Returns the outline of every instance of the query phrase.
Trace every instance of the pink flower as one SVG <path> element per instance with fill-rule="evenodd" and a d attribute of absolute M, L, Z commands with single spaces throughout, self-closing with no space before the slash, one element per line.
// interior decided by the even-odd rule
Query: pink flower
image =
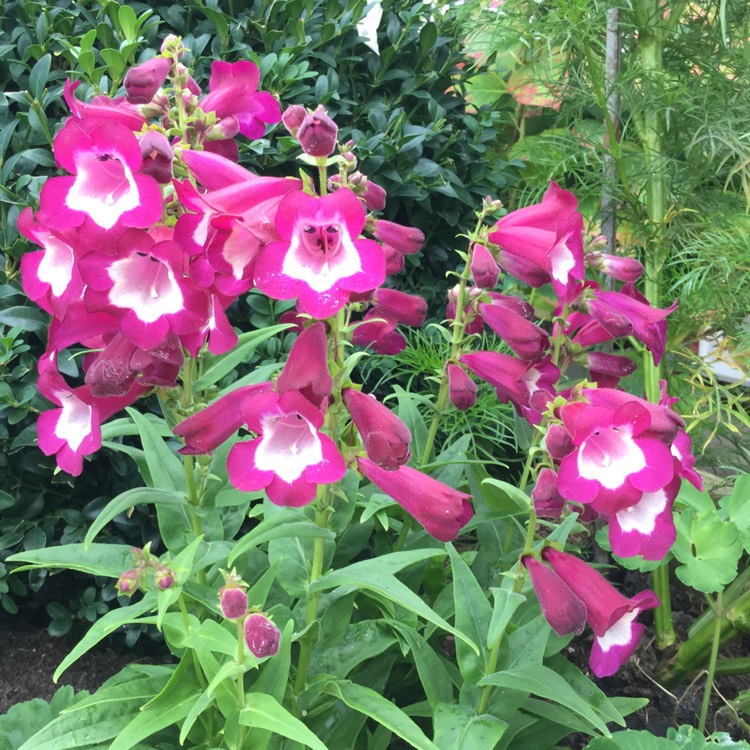
<path fill-rule="evenodd" d="M 74 118 L 80 121 L 85 119 L 89 122 L 98 121 L 98 124 L 111 123 L 120 123 L 132 131 L 140 131 L 146 122 L 140 107 L 127 101 L 126 97 L 120 97 L 113 99 L 105 95 L 95 96 L 90 103 L 86 103 L 76 98 L 74 93 L 81 81 L 71 82 L 68 78 L 64 86 L 64 98 Z"/>
<path fill-rule="evenodd" d="M 543 552 L 544 561 L 549 562 L 555 572 L 585 605 L 587 620 L 596 635 L 589 663 L 594 674 L 600 678 L 612 675 L 627 661 L 635 650 L 644 631 L 644 626 L 636 621 L 639 614 L 647 609 L 659 606 L 659 601 L 652 591 L 642 591 L 630 600 L 616 590 L 606 579 L 583 561 L 571 555 L 547 547 Z"/>
<path fill-rule="evenodd" d="M 399 253 L 408 255 L 416 253 L 420 249 L 424 243 L 425 238 L 423 233 L 419 230 L 415 228 L 402 225 L 382 219 L 377 219 L 375 223 L 373 234 L 379 241 L 396 249 Z"/>
<path fill-rule="evenodd" d="M 164 57 L 156 57 L 143 63 L 129 68 L 123 80 L 123 84 L 126 90 L 128 101 L 135 104 L 150 102 L 164 83 L 171 67 L 171 61 Z"/>
<path fill-rule="evenodd" d="M 360 203 L 350 190 L 342 189 L 323 197 L 314 197 L 301 192 L 290 193 L 281 201 L 276 218 L 276 228 L 282 241 L 270 244 L 262 250 L 256 262 L 255 279 L 258 288 L 275 299 L 298 298 L 298 308 L 318 320 L 333 316 L 348 300 L 349 292 L 365 292 L 380 286 L 385 278 L 385 260 L 381 247 L 371 240 L 356 240 L 364 226 L 365 215 Z"/>
<path fill-rule="evenodd" d="M 552 181 L 541 203 L 513 211 L 500 219 L 489 237 L 490 241 L 500 246 L 506 253 L 514 255 L 542 269 L 548 274 L 557 293 L 562 297 L 567 297 L 572 289 L 575 281 L 584 278 L 582 218 L 577 209 L 577 200 L 571 193 L 562 189 Z"/>
<path fill-rule="evenodd" d="M 447 363 L 447 369 L 449 388 L 449 398 L 452 404 L 458 409 L 462 411 L 469 409 L 476 403 L 477 397 L 477 387 L 471 378 L 459 365 L 452 363 Z"/>
<path fill-rule="evenodd" d="M 491 304 L 479 303 L 479 311 L 484 321 L 497 335 L 501 337 L 520 358 L 526 360 L 540 360 L 548 352 L 550 344 L 548 334 L 541 328 L 515 312 L 510 306 L 503 305 L 502 301 Z"/>
<path fill-rule="evenodd" d="M 423 297 L 388 288 L 380 287 L 374 293 L 374 309 L 384 317 L 412 327 L 421 327 L 424 323 L 428 308 L 427 304 Z"/>
<path fill-rule="evenodd" d="M 589 352 L 575 361 L 581 361 L 590 371 L 592 378 L 599 387 L 615 388 L 621 378 L 629 376 L 637 370 L 637 364 L 629 357 L 601 352 Z"/>
<path fill-rule="evenodd" d="M 327 111 L 323 105 L 318 105 L 313 113 L 306 113 L 297 131 L 296 136 L 306 154 L 316 157 L 321 158 L 330 156 L 335 151 L 338 128 L 334 121 L 328 116 Z"/>
<path fill-rule="evenodd" d="M 623 282 L 634 282 L 642 276 L 644 269 L 641 263 L 634 258 L 605 254 L 595 251 L 586 254 L 585 259 L 588 265 L 611 277 Z"/>
<path fill-rule="evenodd" d="M 533 424 L 540 424 L 542 412 L 555 393 L 555 386 L 560 376 L 559 369 L 551 363 L 549 358 L 535 362 L 527 362 L 502 353 L 486 351 L 463 354 L 459 361 L 478 377 L 494 386 L 498 397 L 503 404 L 511 401 L 519 414 Z"/>
<path fill-rule="evenodd" d="M 673 519 L 672 510 L 681 482 L 680 476 L 676 476 L 668 485 L 658 491 L 644 493 L 636 504 L 618 512 L 610 518 L 609 531 L 609 541 L 615 554 L 621 557 L 641 556 L 646 560 L 661 560 L 667 555 L 676 538 L 676 531 Z"/>
<path fill-rule="evenodd" d="M 264 393 L 247 400 L 241 406 L 242 414 L 249 429 L 257 435 L 255 439 L 235 444 L 229 454 L 227 461 L 228 474 L 235 487 L 244 491 L 254 491 L 265 489 L 270 500 L 278 505 L 299 507 L 313 501 L 318 484 L 328 484 L 338 481 L 344 476 L 346 468 L 342 457 L 331 438 L 319 431 L 324 422 L 324 415 L 300 394 L 293 390 L 280 395 L 273 392 Z"/>
<path fill-rule="evenodd" d="M 54 149 L 58 165 L 75 176 L 49 178 L 42 189 L 39 216 L 40 222 L 62 231 L 78 226 L 86 219 L 108 231 L 117 225 L 140 227 L 151 226 L 162 217 L 162 196 L 158 183 L 151 177 L 139 173 L 142 163 L 141 151 L 137 139 L 127 127 L 117 122 L 83 121 L 70 118 L 55 138 Z"/>
<path fill-rule="evenodd" d="M 237 586 L 228 585 L 222 587 L 219 591 L 219 603 L 222 614 L 226 619 L 233 620 L 238 620 L 242 618 L 246 615 L 248 607 L 248 596 L 244 588 Z"/>
<path fill-rule="evenodd" d="M 599 403 L 573 402 L 562 407 L 560 412 L 564 425 L 570 434 L 576 449 L 564 457 L 560 463 L 558 487 L 560 494 L 568 500 L 584 503 L 591 503 L 598 512 L 611 515 L 636 504 L 644 493 L 654 493 L 666 486 L 674 477 L 674 468 L 669 446 L 660 440 L 652 430 L 651 413 L 641 400 L 631 396 L 623 403 L 609 406 L 600 398 Z M 584 388 L 584 398 L 595 392 Z"/>
<path fill-rule="evenodd" d="M 298 105 L 291 105 L 282 113 L 282 122 L 287 131 L 295 138 L 308 113 L 304 106 Z"/>
<path fill-rule="evenodd" d="M 362 322 L 358 324 L 353 333 L 352 340 L 354 344 L 363 347 L 369 347 L 377 353 L 391 356 L 399 353 L 406 348 L 406 339 L 396 330 L 397 322 L 383 314 L 376 308 L 372 308 L 366 314 Z"/>
<path fill-rule="evenodd" d="M 358 463 L 359 470 L 376 486 L 395 500 L 422 525 L 429 534 L 440 541 L 453 541 L 473 515 L 473 510 L 469 502 L 471 496 L 454 489 L 408 466 L 402 466 L 394 471 L 389 471 L 378 466 L 369 459 L 359 458 Z"/>
<path fill-rule="evenodd" d="M 324 411 L 333 388 L 333 382 L 328 367 L 328 342 L 324 323 L 318 322 L 302 331 L 292 346 L 288 359 L 277 380 L 276 389 L 279 394 L 289 391 L 296 391 L 300 393 L 318 408 Z"/>
<path fill-rule="evenodd" d="M 186 455 L 205 454 L 213 451 L 239 429 L 244 422 L 241 406 L 247 399 L 272 390 L 273 385 L 270 381 L 242 387 L 228 393 L 200 411 L 184 420 L 173 428 L 174 435 L 184 438 L 186 445 L 179 452 Z"/>
<path fill-rule="evenodd" d="M 497 284 L 499 278 L 500 270 L 493 256 L 485 246 L 476 242 L 472 247 L 471 273 L 476 286 L 483 289 L 493 289 Z"/>
<path fill-rule="evenodd" d="M 540 471 L 538 478 L 531 495 L 535 512 L 539 517 L 559 519 L 566 501 L 559 493 L 557 487 L 557 475 L 555 471 L 546 467 Z"/>
<path fill-rule="evenodd" d="M 258 659 L 273 656 L 278 652 L 281 636 L 279 629 L 262 613 L 252 613 L 246 618 L 243 625 L 245 642 L 250 652 Z"/>
<path fill-rule="evenodd" d="M 582 633 L 586 622 L 586 607 L 561 578 L 554 571 L 530 555 L 526 555 L 521 560 L 529 573 L 530 579 L 545 618 L 555 632 L 562 637 L 574 633 L 578 635 Z"/>
<path fill-rule="evenodd" d="M 342 394 L 344 402 L 363 441 L 368 458 L 382 468 L 391 471 L 408 462 L 411 456 L 410 448 L 411 433 L 404 423 L 374 397 L 348 387 Z"/>
<path fill-rule="evenodd" d="M 212 70 L 209 82 L 209 93 L 198 104 L 204 112 L 215 112 L 219 119 L 234 116 L 238 119 L 240 133 L 248 138 L 255 139 L 262 137 L 267 123 L 278 123 L 281 119 L 281 110 L 278 102 L 270 93 L 257 91 L 260 78 L 259 70 L 255 64 L 249 61 L 241 61 L 234 63 L 215 61 L 212 65 Z"/>
<path fill-rule="evenodd" d="M 173 176 L 172 164 L 174 157 L 171 145 L 164 134 L 154 130 L 150 130 L 139 137 L 139 145 L 141 150 L 143 161 L 141 168 L 141 173 L 152 177 L 161 184 L 169 184 Z"/>

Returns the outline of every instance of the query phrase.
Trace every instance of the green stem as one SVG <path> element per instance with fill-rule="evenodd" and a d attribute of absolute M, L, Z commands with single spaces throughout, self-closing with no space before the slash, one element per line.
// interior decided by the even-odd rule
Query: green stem
<path fill-rule="evenodd" d="M 238 620 L 236 624 L 237 636 L 237 660 L 240 665 L 244 665 L 245 659 L 245 650 L 244 631 L 243 620 Z M 238 706 L 240 713 L 246 706 L 246 696 L 244 686 L 244 670 L 237 675 L 237 690 Z M 237 746 L 237 750 L 242 750 L 244 744 L 246 731 L 246 726 L 240 723 Z"/>
<path fill-rule="evenodd" d="M 704 692 L 699 721 L 698 731 L 703 734 L 705 730 L 706 720 L 708 712 L 715 674 L 720 638 L 722 610 L 722 592 L 718 592 L 716 599 L 716 619 L 712 646 Z"/>

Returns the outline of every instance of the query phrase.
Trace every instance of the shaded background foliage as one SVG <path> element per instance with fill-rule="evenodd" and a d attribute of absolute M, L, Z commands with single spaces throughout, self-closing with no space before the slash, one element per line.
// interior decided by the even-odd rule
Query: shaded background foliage
<path fill-rule="evenodd" d="M 167 33 L 182 35 L 190 51 L 184 60 L 205 90 L 212 60 L 252 59 L 261 67 L 262 88 L 278 95 L 282 104 L 325 105 L 340 127 L 340 140 L 355 139 L 361 170 L 385 188 L 389 198 L 386 218 L 421 228 L 428 238 L 424 250 L 408 259 L 403 287 L 425 295 L 436 312 L 441 308 L 455 237 L 474 224 L 474 211 L 484 195 L 498 196 L 517 180 L 521 162 L 504 160 L 498 147 L 499 112 L 490 107 L 466 107 L 466 84 L 475 73 L 474 60 L 461 52 L 462 27 L 454 14 L 442 14 L 422 2 L 386 0 L 377 33 L 379 54 L 366 45 L 356 28 L 366 11 L 366 0 L 329 3 L 318 0 L 233 2 L 133 3 L 6 0 L 0 12 L 0 79 L 9 82 L 0 98 L 0 240 L 4 264 L 0 298 L 0 563 L 13 551 L 82 540 L 83 530 L 108 498 L 137 483 L 133 464 L 121 454 L 103 449 L 78 479 L 54 471 L 54 460 L 45 458 L 35 446 L 35 413 L 48 407 L 35 389 L 36 363 L 46 341 L 46 315 L 26 302 L 20 287 L 20 258 L 30 247 L 15 227 L 22 208 L 35 204 L 45 178 L 56 171 L 50 143 L 68 113 L 61 94 L 66 77 L 82 80 L 78 95 L 117 94 L 127 67 L 153 56 Z M 114 594 L 111 587 L 96 594 L 68 585 L 45 588 L 34 600 L 47 603 L 55 632 L 64 632 L 76 618 L 91 619 Z M 289 174 L 296 145 L 280 126 L 267 139 L 241 144 L 240 163 L 264 174 Z M 46 577 L 39 572 L 10 577 L 0 564 L 0 604 L 13 613 L 30 588 L 38 593 Z M 140 545 L 156 538 L 155 523 L 146 511 L 136 511 L 131 517 L 118 517 L 116 541 Z M 261 326 L 275 321 L 283 306 L 248 295 L 229 314 Z M 272 339 L 241 366 L 243 371 L 276 358 L 280 344 Z M 61 363 L 61 371 L 72 378 L 79 374 L 75 360 Z"/>

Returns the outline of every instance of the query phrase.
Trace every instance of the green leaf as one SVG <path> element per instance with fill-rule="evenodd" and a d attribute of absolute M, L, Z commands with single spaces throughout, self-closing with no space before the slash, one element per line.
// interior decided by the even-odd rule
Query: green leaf
<path fill-rule="evenodd" d="M 110 610 L 93 624 L 86 634 L 64 659 L 53 674 L 53 681 L 57 682 L 65 670 L 109 634 L 113 633 L 124 625 L 141 621 L 143 615 L 155 607 L 155 597 L 147 594 L 142 600 L 130 604 L 124 608 Z"/>
<path fill-rule="evenodd" d="M 476 683 L 487 674 L 489 659 L 489 655 L 486 647 L 488 630 L 493 611 L 484 592 L 469 568 L 456 551 L 451 543 L 446 545 L 450 556 L 453 576 L 453 590 L 456 628 L 465 634 L 471 642 L 479 645 L 479 655 L 462 641 L 456 641 L 456 654 L 462 676 L 467 682 Z"/>
<path fill-rule="evenodd" d="M 605 723 L 595 711 L 570 686 L 566 681 L 554 671 L 542 665 L 525 662 L 514 665 L 512 669 L 504 670 L 488 676 L 480 682 L 480 686 L 491 685 L 509 689 L 526 691 L 532 694 L 562 705 L 573 711 L 605 735 L 609 733 Z"/>
<path fill-rule="evenodd" d="M 133 9 L 127 5 L 123 5 L 119 7 L 118 14 L 118 18 L 119 24 L 124 36 L 127 41 L 135 41 L 137 37 L 137 18 Z"/>
<path fill-rule="evenodd" d="M 45 54 L 34 65 L 29 76 L 29 91 L 36 101 L 42 101 L 46 84 L 48 79 L 51 63 L 51 54 Z"/>
<path fill-rule="evenodd" d="M 274 539 L 289 538 L 312 538 L 319 537 L 334 540 L 334 535 L 330 530 L 324 529 L 309 521 L 291 521 L 290 518 L 299 518 L 299 513 L 281 513 L 273 516 L 263 521 L 250 532 L 237 542 L 228 559 L 228 564 L 232 565 L 236 559 L 259 545 Z"/>
<path fill-rule="evenodd" d="M 125 69 L 126 64 L 125 60 L 119 51 L 111 48 L 104 48 L 100 53 L 107 66 L 109 75 L 113 80 L 120 80 Z"/>
<path fill-rule="evenodd" d="M 386 698 L 369 688 L 348 681 L 328 682 L 325 687 L 325 692 L 339 698 L 351 708 L 370 717 L 397 735 L 418 750 L 440 750 L 423 732 L 416 723 L 399 708 Z"/>
<path fill-rule="evenodd" d="M 675 557 L 682 564 L 676 568 L 676 575 L 684 584 L 702 592 L 709 593 L 720 591 L 736 577 L 738 562 L 742 554 L 742 545 L 737 528 L 732 522 L 721 520 L 714 509 L 702 511 L 696 515 L 692 510 L 687 510 L 676 516 L 677 539 L 672 550 Z"/>
<path fill-rule="evenodd" d="M 411 432 L 412 438 L 411 450 L 417 461 L 421 461 L 427 437 L 427 428 L 424 420 L 417 407 L 417 396 L 406 391 L 398 385 L 394 385 L 394 392 L 396 393 L 398 404 L 398 416 L 404 422 Z"/>
<path fill-rule="evenodd" d="M 487 647 L 491 649 L 499 642 L 506 630 L 508 623 L 517 609 L 526 599 L 524 595 L 500 588 L 493 587 L 489 589 L 493 595 L 494 603 L 491 620 L 487 633 Z"/>
<path fill-rule="evenodd" d="M 517 487 L 509 483 L 493 478 L 483 479 L 481 484 L 484 499 L 491 510 L 498 512 L 507 512 L 510 514 L 515 514 L 519 512 L 528 512 L 530 508 L 530 498 L 521 490 Z"/>
<path fill-rule="evenodd" d="M 239 720 L 242 725 L 265 729 L 304 745 L 315 750 L 328 750 L 323 742 L 299 720 L 290 713 L 273 697 L 260 693 L 253 693 L 248 698 L 249 705 L 240 712 Z"/>
<path fill-rule="evenodd" d="M 139 504 L 152 504 L 185 505 L 186 501 L 184 497 L 173 492 L 168 492 L 156 489 L 140 487 L 129 490 L 119 495 L 108 503 L 99 513 L 91 525 L 84 539 L 84 547 L 89 548 L 97 534 L 112 520 L 118 515 Z"/>
<path fill-rule="evenodd" d="M 414 662 L 427 699 L 434 710 L 439 703 L 451 703 L 453 699 L 453 691 L 451 679 L 444 664 L 423 636 L 411 627 L 397 620 L 385 619 L 384 622 L 396 630 L 407 643 L 411 651 Z"/>
<path fill-rule="evenodd" d="M 675 750 L 676 746 L 674 742 L 665 738 L 656 737 L 647 731 L 628 731 L 614 733 L 610 738 L 596 738 L 586 746 L 586 750 Z"/>
<path fill-rule="evenodd" d="M 440 704 L 435 712 L 434 719 L 435 733 L 434 742 L 442 750 L 491 750 L 501 738 L 508 727 L 507 722 L 490 715 L 477 715 L 472 708 L 456 704 Z"/>
<path fill-rule="evenodd" d="M 310 584 L 308 589 L 310 593 L 320 590 L 324 590 L 344 585 L 351 585 L 371 591 L 400 605 L 420 616 L 427 621 L 445 630 L 464 642 L 479 655 L 479 649 L 468 636 L 453 627 L 435 612 L 416 594 L 392 575 L 391 571 L 400 569 L 418 561 L 445 554 L 442 548 L 393 553 L 376 558 L 355 563 L 345 568 L 334 571 Z"/>
<path fill-rule="evenodd" d="M 60 546 L 21 552 L 6 558 L 10 562 L 28 563 L 15 570 L 21 571 L 42 568 L 63 568 L 111 578 L 118 578 L 128 568 L 132 566 L 132 555 L 130 546 L 111 544 L 67 544 Z"/>
<path fill-rule="evenodd" d="M 0 311 L 0 323 L 10 327 L 18 326 L 26 331 L 39 333 L 47 329 L 48 322 L 41 312 L 32 308 L 23 306 L 12 306 Z"/>
<path fill-rule="evenodd" d="M 311 659 L 310 675 L 326 674 L 341 678 L 345 678 L 362 662 L 380 655 L 396 642 L 396 638 L 388 627 L 383 623 L 377 620 L 366 620 L 350 624 L 346 629 L 343 636 L 333 646 L 316 648 Z"/>
<path fill-rule="evenodd" d="M 280 324 L 240 334 L 237 346 L 230 352 L 214 360 L 207 368 L 201 377 L 194 382 L 194 390 L 199 391 L 213 385 L 243 362 L 249 360 L 257 346 L 279 333 L 290 328 L 291 324 Z M 210 9 L 204 9 L 207 13 Z"/>
<path fill-rule="evenodd" d="M 729 519 L 736 525 L 746 552 L 750 553 L 750 474 L 743 474 L 736 478 L 732 494 L 727 503 Z"/>
<path fill-rule="evenodd" d="M 182 461 L 173 450 L 168 447 L 150 419 L 146 419 L 137 409 L 128 406 L 126 410 L 131 417 L 138 430 L 149 471 L 150 477 L 144 477 L 144 481 L 152 487 L 164 490 L 185 490 L 185 472 Z"/>

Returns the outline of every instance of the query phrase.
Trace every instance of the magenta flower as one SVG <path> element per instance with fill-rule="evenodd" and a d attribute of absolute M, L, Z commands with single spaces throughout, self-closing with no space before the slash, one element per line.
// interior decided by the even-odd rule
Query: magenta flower
<path fill-rule="evenodd" d="M 235 444 L 229 454 L 227 461 L 228 475 L 235 487 L 244 491 L 254 491 L 265 489 L 269 499 L 277 505 L 300 507 L 314 500 L 317 485 L 334 483 L 344 476 L 346 469 L 344 461 L 332 439 L 319 431 L 324 422 L 324 415 L 298 392 L 289 391 L 280 395 L 273 392 L 264 393 L 247 400 L 241 406 L 242 414 L 249 429 L 257 435 L 255 439 Z"/>
<path fill-rule="evenodd" d="M 521 560 L 529 573 L 530 579 L 545 618 L 555 632 L 562 637 L 574 633 L 578 635 L 582 633 L 586 622 L 586 607 L 561 578 L 554 571 L 530 555 L 526 555 Z"/>
<path fill-rule="evenodd" d="M 600 678 L 612 675 L 627 661 L 635 650 L 644 631 L 644 626 L 635 621 L 641 612 L 659 606 L 659 601 L 652 591 L 642 591 L 630 600 L 616 590 L 606 579 L 583 561 L 571 555 L 546 547 L 542 556 L 552 567 L 555 572 L 585 605 L 587 620 L 594 632 L 595 638 L 589 664 L 595 675 Z"/>
<path fill-rule="evenodd" d="M 244 422 L 241 406 L 247 400 L 272 390 L 273 385 L 270 381 L 241 387 L 221 397 L 205 408 L 176 425 L 173 430 L 174 434 L 184 439 L 186 444 L 179 452 L 188 455 L 205 454 L 213 451 L 239 429 Z"/>
<path fill-rule="evenodd" d="M 71 82 L 68 78 L 64 86 L 64 98 L 74 118 L 99 124 L 110 123 L 120 123 L 132 131 L 140 131 L 147 121 L 140 107 L 127 101 L 126 97 L 111 98 L 105 95 L 95 96 L 90 103 L 86 103 L 76 98 L 74 93 L 81 81 Z"/>
<path fill-rule="evenodd" d="M 472 246 L 472 257 L 470 270 L 475 284 L 479 288 L 492 290 L 496 286 L 499 278 L 500 270 L 495 259 L 488 249 L 483 245 L 476 243 Z"/>
<path fill-rule="evenodd" d="M 424 323 L 427 313 L 428 307 L 424 298 L 418 295 L 409 294 L 398 290 L 381 287 L 374 292 L 374 309 L 384 317 L 412 327 L 421 327 Z"/>
<path fill-rule="evenodd" d="M 576 359 L 586 366 L 590 371 L 593 380 L 600 387 L 612 388 L 616 387 L 621 378 L 629 376 L 637 370 L 637 364 L 627 356 L 600 352 L 589 352 Z"/>
<path fill-rule="evenodd" d="M 296 132 L 296 137 L 306 154 L 316 157 L 328 157 L 335 151 L 338 128 L 334 121 L 328 116 L 327 111 L 323 105 L 318 105 L 312 113 L 306 113 Z"/>
<path fill-rule="evenodd" d="M 534 509 L 538 517 L 560 519 L 566 500 L 559 493 L 557 486 L 558 477 L 556 473 L 553 469 L 546 467 L 540 471 L 537 481 L 531 494 Z"/>
<path fill-rule="evenodd" d="M 605 254 L 595 251 L 586 254 L 585 259 L 588 265 L 611 277 L 623 282 L 634 282 L 642 276 L 644 269 L 642 265 L 638 260 L 628 257 Z"/>
<path fill-rule="evenodd" d="M 380 219 L 375 221 L 373 234 L 379 241 L 396 249 L 399 253 L 408 255 L 416 253 L 420 249 L 424 243 L 425 238 L 423 233 L 416 228 L 402 225 L 386 220 Z"/>
<path fill-rule="evenodd" d="M 364 226 L 365 213 L 355 195 L 349 189 L 341 189 L 332 194 L 317 198 L 301 192 L 290 193 L 281 201 L 276 218 L 276 228 L 283 241 L 270 244 L 262 250 L 256 262 L 255 277 L 257 288 L 275 299 L 298 298 L 298 308 L 316 319 L 331 317 L 348 301 L 349 292 L 365 292 L 380 286 L 385 278 L 385 260 L 382 249 L 372 240 L 356 240 Z"/>
<path fill-rule="evenodd" d="M 411 433 L 404 423 L 374 397 L 356 390 L 349 388 L 342 392 L 343 400 L 362 439 L 368 458 L 383 469 L 393 471 L 409 461 L 411 454 L 410 449 Z"/>
<path fill-rule="evenodd" d="M 359 458 L 358 463 L 359 471 L 380 489 L 391 497 L 422 525 L 429 534 L 440 541 L 453 541 L 473 515 L 473 510 L 470 503 L 471 496 L 454 489 L 408 466 L 402 466 L 393 472 L 383 469 L 367 458 Z"/>
<path fill-rule="evenodd" d="M 273 656 L 278 652 L 281 636 L 279 629 L 264 614 L 255 612 L 249 615 L 244 622 L 244 634 L 245 642 L 250 652 L 258 659 Z"/>
<path fill-rule="evenodd" d="M 164 83 L 169 72 L 171 64 L 170 60 L 164 57 L 156 57 L 128 69 L 123 80 L 123 85 L 126 89 L 128 101 L 135 104 L 150 102 Z"/>
<path fill-rule="evenodd" d="M 585 274 L 583 258 L 583 220 L 577 209 L 577 201 L 573 194 L 560 188 L 556 183 L 551 182 L 540 203 L 513 211 L 500 219 L 489 237 L 490 241 L 498 245 L 509 255 L 514 255 L 544 270 L 549 276 L 558 295 L 567 296 L 573 288 L 575 281 L 583 279 Z M 527 274 L 529 269 L 522 263 L 521 267 Z"/>
<path fill-rule="evenodd" d="M 548 358 L 535 362 L 527 362 L 502 353 L 486 351 L 463 354 L 459 360 L 475 375 L 495 387 L 498 398 L 504 403 L 511 401 L 519 414 L 533 424 L 539 424 L 541 420 L 541 413 L 555 393 L 555 386 L 560 376 L 560 371 Z"/>
<path fill-rule="evenodd" d="M 161 184 L 169 184 L 173 176 L 172 164 L 174 159 L 174 155 L 171 145 L 164 134 L 154 130 L 150 130 L 140 136 L 139 141 L 143 161 L 141 168 L 141 173 L 152 177 Z"/>
<path fill-rule="evenodd" d="M 655 492 L 644 493 L 638 503 L 618 512 L 610 518 L 609 531 L 609 541 L 615 554 L 621 557 L 629 557 L 640 555 L 646 560 L 662 560 L 668 553 L 676 538 L 676 532 L 672 512 L 673 504 L 681 483 L 681 478 L 677 475 L 667 486 Z"/>
<path fill-rule="evenodd" d="M 151 177 L 139 173 L 142 163 L 140 146 L 132 131 L 118 122 L 83 121 L 70 118 L 55 138 L 54 151 L 58 165 L 75 176 L 55 177 L 47 180 L 41 192 L 39 218 L 41 223 L 63 231 L 79 225 L 87 218 L 106 231 L 116 226 L 146 227 L 158 222 L 162 213 L 162 196 L 158 183 Z"/>
<path fill-rule="evenodd" d="M 292 346 L 287 360 L 277 380 L 276 389 L 279 394 L 289 391 L 296 391 L 324 412 L 334 384 L 328 368 L 328 342 L 324 323 L 318 322 L 302 331 Z"/>
<path fill-rule="evenodd" d="M 401 352 L 406 348 L 406 339 L 396 330 L 397 322 L 385 315 L 376 308 L 372 308 L 366 313 L 362 322 L 358 324 L 353 333 L 352 340 L 354 344 L 365 348 L 370 347 L 374 351 L 380 354 L 392 356 Z"/>
<path fill-rule="evenodd" d="M 558 488 L 561 495 L 572 502 L 591 503 L 598 512 L 611 515 L 637 503 L 643 494 L 656 492 L 666 486 L 674 477 L 674 468 L 669 446 L 653 434 L 651 416 L 641 399 L 630 397 L 626 402 L 613 408 L 584 402 L 569 403 L 561 408 L 560 413 L 564 424 L 571 436 L 576 449 L 564 457 L 559 465 Z M 584 397 L 595 392 L 584 389 Z"/>
<path fill-rule="evenodd" d="M 459 410 L 464 411 L 472 407 L 476 403 L 477 397 L 477 386 L 468 374 L 459 365 L 452 363 L 447 363 L 447 370 L 449 389 L 449 398 L 452 404 Z"/>
<path fill-rule="evenodd" d="M 81 260 L 81 273 L 88 286 L 85 294 L 86 306 L 92 312 L 103 311 L 120 318 L 122 333 L 139 348 L 148 350 L 157 347 L 170 332 L 180 335 L 202 329 L 208 319 L 208 296 L 191 286 L 184 277 L 185 254 L 181 246 L 173 241 L 156 242 L 147 232 L 130 229 L 118 239 L 119 254 L 114 256 L 96 252 L 87 253 Z"/>
<path fill-rule="evenodd" d="M 626 285 L 618 292 L 599 291 L 587 304 L 589 312 L 593 319 L 615 337 L 628 336 L 632 335 L 644 343 L 653 356 L 656 364 L 660 361 L 665 351 L 666 343 L 666 317 L 677 308 L 677 300 L 667 309 L 652 308 L 647 300 L 630 285 Z"/>
<path fill-rule="evenodd" d="M 517 356 L 525 360 L 537 360 L 543 358 L 548 351 L 550 344 L 548 334 L 541 328 L 520 315 L 500 301 L 492 304 L 479 303 L 479 311 L 485 323 L 510 346 Z"/>
<path fill-rule="evenodd" d="M 281 119 L 281 110 L 278 101 L 269 93 L 256 91 L 261 77 L 256 65 L 248 60 L 231 63 L 215 60 L 212 64 L 211 76 L 209 82 L 209 93 L 198 103 L 203 112 L 215 112 L 219 119 L 232 116 L 237 118 L 239 125 L 239 132 L 248 138 L 255 139 L 262 137 L 267 123 L 278 123 Z"/>

